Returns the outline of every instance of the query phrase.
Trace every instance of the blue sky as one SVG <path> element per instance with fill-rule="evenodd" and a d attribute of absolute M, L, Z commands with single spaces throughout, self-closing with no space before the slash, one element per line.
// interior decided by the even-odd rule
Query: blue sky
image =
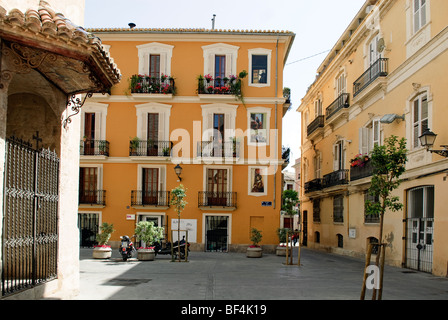
<path fill-rule="evenodd" d="M 131 21 L 141 28 L 202 28 L 211 29 L 213 14 L 216 14 L 215 29 L 250 30 L 285 30 L 294 32 L 296 37 L 284 71 L 284 86 L 291 88 L 292 100 L 292 110 L 287 113 L 283 120 L 284 127 L 282 144 L 291 148 L 291 163 L 300 156 L 300 115 L 296 110 L 307 89 L 314 81 L 317 69 L 327 54 L 318 54 L 331 49 L 365 2 L 365 0 L 252 0 L 229 1 L 179 0 L 164 1 L 142 0 L 86 0 L 84 27 L 89 28 L 126 28 Z"/>

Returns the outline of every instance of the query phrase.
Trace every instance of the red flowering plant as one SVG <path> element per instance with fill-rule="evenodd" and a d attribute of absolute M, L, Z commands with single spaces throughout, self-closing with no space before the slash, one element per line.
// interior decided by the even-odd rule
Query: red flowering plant
<path fill-rule="evenodd" d="M 213 80 L 213 77 L 209 74 L 205 75 L 204 78 L 205 78 L 207 82 L 209 82 Z"/>
<path fill-rule="evenodd" d="M 366 163 L 370 161 L 368 154 L 357 154 L 354 158 L 350 160 L 350 166 L 353 167 L 363 167 L 367 164 Z"/>

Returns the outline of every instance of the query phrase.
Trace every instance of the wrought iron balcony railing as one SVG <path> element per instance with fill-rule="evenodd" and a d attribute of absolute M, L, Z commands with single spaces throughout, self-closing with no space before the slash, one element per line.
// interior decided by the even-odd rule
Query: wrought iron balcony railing
<path fill-rule="evenodd" d="M 215 206 L 220 207 L 237 208 L 237 192 L 221 192 L 203 191 L 199 191 L 198 196 L 198 207 L 213 207 Z"/>
<path fill-rule="evenodd" d="M 131 206 L 169 206 L 170 202 L 170 191 L 153 191 L 131 190 Z"/>
<path fill-rule="evenodd" d="M 342 93 L 328 108 L 327 106 L 326 113 L 326 119 L 328 120 L 340 110 L 344 108 L 348 108 L 350 106 L 349 101 L 349 94 L 347 93 Z"/>
<path fill-rule="evenodd" d="M 316 118 L 316 119 L 311 122 L 307 127 L 307 135 L 309 136 L 319 128 L 323 128 L 324 126 L 324 116 L 322 115 L 317 117 Z"/>
<path fill-rule="evenodd" d="M 372 176 L 373 172 L 373 170 L 372 161 L 367 161 L 363 166 L 359 166 L 351 167 L 350 170 L 350 181 L 354 181 L 371 176 Z"/>
<path fill-rule="evenodd" d="M 354 82 L 353 95 L 355 97 L 363 90 L 375 80 L 380 77 L 384 77 L 388 75 L 388 58 L 380 58 L 375 62 Z"/>
<path fill-rule="evenodd" d="M 200 76 L 198 79 L 198 94 L 209 94 L 232 95 L 241 96 L 241 81 L 239 78 L 230 76 L 230 77 L 219 78 L 215 78 L 205 77 Z"/>
<path fill-rule="evenodd" d="M 210 157 L 233 158 L 238 158 L 240 151 L 240 143 L 231 141 L 227 142 L 220 142 L 222 143 L 211 141 L 199 141 L 197 148 L 197 157 Z"/>
<path fill-rule="evenodd" d="M 141 140 L 135 138 L 130 141 L 129 152 L 129 156 L 142 156 L 165 157 L 169 157 L 173 146 L 173 142 L 169 141 L 163 141 Z"/>
<path fill-rule="evenodd" d="M 322 184 L 322 179 L 320 178 L 306 182 L 304 185 L 305 193 L 308 193 L 316 191 L 322 190 L 323 185 Z"/>
<path fill-rule="evenodd" d="M 159 77 L 152 77 L 145 75 L 133 75 L 130 79 L 130 89 L 131 93 L 157 94 L 175 94 L 175 82 L 173 78 L 168 76 L 162 75 Z"/>
<path fill-rule="evenodd" d="M 328 174 L 323 176 L 323 187 L 326 188 L 334 186 L 348 184 L 349 180 L 349 170 L 345 169 L 341 169 Z"/>
<path fill-rule="evenodd" d="M 106 191 L 104 190 L 80 190 L 79 193 L 79 204 L 99 205 L 103 205 L 103 207 L 106 203 Z"/>
<path fill-rule="evenodd" d="M 92 140 L 86 139 L 88 140 L 82 140 L 80 144 L 80 155 L 100 156 L 99 155 L 109 156 L 109 142 L 105 140 Z"/>

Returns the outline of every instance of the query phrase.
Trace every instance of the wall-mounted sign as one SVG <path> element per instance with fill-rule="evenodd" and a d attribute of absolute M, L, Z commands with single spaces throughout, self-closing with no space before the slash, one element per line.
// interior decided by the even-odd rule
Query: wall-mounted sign
<path fill-rule="evenodd" d="M 127 214 L 126 216 L 126 220 L 135 220 L 135 214 Z"/>
<path fill-rule="evenodd" d="M 264 207 L 268 207 L 272 206 L 272 201 L 262 201 L 262 206 Z"/>

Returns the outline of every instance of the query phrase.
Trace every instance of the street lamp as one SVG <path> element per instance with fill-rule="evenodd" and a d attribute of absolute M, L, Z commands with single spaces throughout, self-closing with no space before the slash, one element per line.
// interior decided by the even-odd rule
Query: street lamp
<path fill-rule="evenodd" d="M 445 148 L 442 150 L 433 150 L 431 149 L 433 146 L 435 142 L 437 135 L 438 134 L 433 133 L 428 127 L 423 133 L 420 137 L 419 135 L 420 144 L 424 147 L 426 147 L 427 151 L 432 152 L 430 153 L 435 153 L 444 157 L 448 157 L 448 146 L 446 145 L 442 145 L 441 147 Z"/>
<path fill-rule="evenodd" d="M 178 177 L 179 181 L 182 181 L 182 177 L 181 179 L 180 175 L 182 172 L 182 168 L 178 163 L 174 168 L 174 170 L 176 174 Z"/>

